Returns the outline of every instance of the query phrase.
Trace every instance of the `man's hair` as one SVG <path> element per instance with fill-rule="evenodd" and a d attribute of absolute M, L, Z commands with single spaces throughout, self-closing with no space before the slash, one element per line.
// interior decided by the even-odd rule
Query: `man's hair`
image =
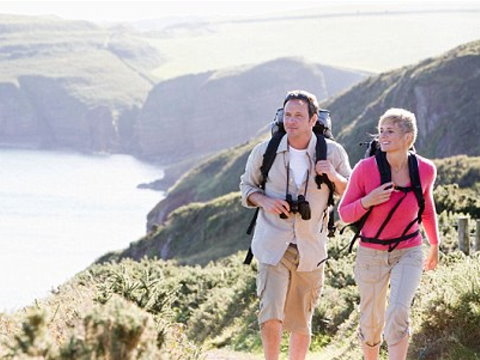
<path fill-rule="evenodd" d="M 310 118 L 318 112 L 319 108 L 318 102 L 316 96 L 309 92 L 304 90 L 292 90 L 294 91 L 289 91 L 286 96 L 283 103 L 283 108 L 285 108 L 286 103 L 291 100 L 301 100 L 306 101 L 308 106 L 309 118 Z"/>
<path fill-rule="evenodd" d="M 417 135 L 418 131 L 417 127 L 415 114 L 407 110 L 400 108 L 390 108 L 380 117 L 379 122 L 379 126 L 387 121 L 397 125 L 401 129 L 404 134 L 409 133 L 413 134 L 411 146 L 415 142 Z"/>

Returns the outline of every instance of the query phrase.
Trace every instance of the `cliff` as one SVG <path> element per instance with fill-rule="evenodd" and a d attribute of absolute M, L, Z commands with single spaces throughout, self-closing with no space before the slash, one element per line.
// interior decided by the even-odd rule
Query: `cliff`
<path fill-rule="evenodd" d="M 66 148 L 83 151 L 131 152 L 134 148 L 132 129 L 136 111 L 142 104 L 153 85 L 153 80 L 147 75 L 150 68 L 161 63 L 161 57 L 157 50 L 119 29 L 108 29 L 83 21 L 68 21 L 53 17 L 0 16 L 0 26 L 3 36 L 0 48 L 0 143 L 16 146 L 26 146 L 40 148 Z"/>
<path fill-rule="evenodd" d="M 273 119 L 276 109 L 281 106 L 282 99 L 288 90 L 300 88 L 307 89 L 316 94 L 320 101 L 351 86 L 364 78 L 365 74 L 353 71 L 342 70 L 320 65 L 306 63 L 298 59 L 280 59 L 255 66 L 230 69 L 180 77 L 172 80 L 159 83 L 153 88 L 139 114 L 136 127 L 136 132 L 140 148 L 140 156 L 148 158 L 162 158 L 164 163 L 171 163 L 185 158 L 208 154 L 243 142 L 249 139 Z"/>

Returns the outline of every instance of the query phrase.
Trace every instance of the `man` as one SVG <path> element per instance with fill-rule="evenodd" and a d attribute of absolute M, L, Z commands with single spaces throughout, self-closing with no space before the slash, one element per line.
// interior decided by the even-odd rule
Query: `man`
<path fill-rule="evenodd" d="M 315 159 L 317 138 L 312 130 L 317 120 L 318 104 L 314 95 L 302 90 L 289 92 L 284 100 L 284 114 L 283 123 L 286 133 L 279 144 L 274 162 L 270 169 L 264 191 L 261 187 L 261 174 L 260 169 L 268 141 L 259 144 L 252 151 L 247 162 L 245 173 L 241 177 L 242 202 L 245 207 L 260 207 L 254 235 L 252 241 L 252 252 L 259 262 L 257 278 L 257 294 L 260 299 L 260 307 L 258 315 L 265 360 L 278 360 L 279 356 L 282 330 L 290 331 L 289 360 L 304 360 L 310 344 L 312 314 L 323 284 L 323 268 L 326 257 L 326 242 L 328 231 L 328 205 L 329 189 L 324 183 L 319 190 L 314 179 L 316 174 L 326 174 L 334 186 L 337 194 L 343 194 L 351 170 L 346 152 L 339 144 L 327 139 L 327 160 L 319 161 Z M 308 220 L 298 212 L 294 213 L 286 199 L 287 194 L 291 195 L 293 200 L 299 200 L 298 196 L 302 194 L 309 203 L 311 216 Z"/>

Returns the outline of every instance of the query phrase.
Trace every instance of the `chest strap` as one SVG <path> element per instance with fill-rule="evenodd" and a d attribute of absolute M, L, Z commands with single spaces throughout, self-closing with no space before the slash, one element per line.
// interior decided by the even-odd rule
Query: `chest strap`
<path fill-rule="evenodd" d="M 401 242 L 412 238 L 416 236 L 420 233 L 418 229 L 414 232 L 410 234 L 406 235 L 409 229 L 419 220 L 418 215 L 413 221 L 408 224 L 402 233 L 403 234 L 399 237 L 391 239 L 380 239 L 381 234 L 397 209 L 405 198 L 409 192 L 414 190 L 413 187 L 405 187 L 395 186 L 395 190 L 400 191 L 404 194 L 403 195 L 389 212 L 386 218 L 378 230 L 376 234 L 373 238 L 366 237 L 362 235 L 359 236 L 363 242 L 384 245 L 388 245 L 388 252 L 393 251 Z"/>

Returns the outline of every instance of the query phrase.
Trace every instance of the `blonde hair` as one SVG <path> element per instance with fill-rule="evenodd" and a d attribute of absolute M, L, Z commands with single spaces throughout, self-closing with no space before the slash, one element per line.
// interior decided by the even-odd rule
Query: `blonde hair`
<path fill-rule="evenodd" d="M 379 127 L 385 122 L 390 122 L 397 125 L 401 129 L 404 134 L 408 133 L 412 133 L 412 140 L 410 146 L 412 146 L 416 140 L 418 132 L 415 114 L 407 110 L 400 108 L 390 108 L 380 117 L 379 122 Z"/>

